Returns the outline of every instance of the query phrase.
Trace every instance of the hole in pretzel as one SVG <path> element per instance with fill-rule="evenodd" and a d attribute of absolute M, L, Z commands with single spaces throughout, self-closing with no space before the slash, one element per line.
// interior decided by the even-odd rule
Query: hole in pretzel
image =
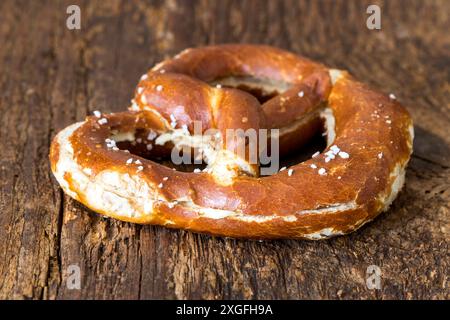
<path fill-rule="evenodd" d="M 294 150 L 286 156 L 280 159 L 280 167 L 288 167 L 305 161 L 311 158 L 314 153 L 319 152 L 323 152 L 326 147 L 326 138 L 323 133 L 323 130 L 314 134 L 314 135 L 311 139 L 298 149 Z"/>

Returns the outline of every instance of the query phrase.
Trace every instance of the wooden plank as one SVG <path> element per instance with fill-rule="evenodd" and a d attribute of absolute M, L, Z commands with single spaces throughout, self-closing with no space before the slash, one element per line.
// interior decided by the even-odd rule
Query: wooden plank
<path fill-rule="evenodd" d="M 370 31 L 365 26 L 367 6 L 374 1 L 151 1 L 78 1 L 82 14 L 82 30 L 69 31 L 65 26 L 66 10 L 71 1 L 7 1 L 0 2 L 0 151 L 0 298 L 66 299 L 71 298 L 141 299 L 192 298 L 220 299 L 383 298 L 448 298 L 450 170 L 449 104 L 449 2 L 444 0 L 422 1 L 376 1 L 382 7 L 382 31 Z M 102 218 L 61 193 L 50 172 L 47 155 L 50 142 L 55 133 L 69 124 L 81 120 L 94 110 L 117 111 L 127 108 L 138 79 L 154 63 L 187 47 L 224 42 L 266 43 L 288 49 L 336 67 L 350 70 L 355 76 L 387 93 L 392 92 L 408 107 L 416 123 L 415 152 L 407 173 L 407 184 L 390 211 L 353 235 L 320 242 L 296 241 L 277 241 L 259 242 L 217 238 L 151 226 L 139 226 Z M 373 263 L 382 269 L 382 290 L 368 290 L 366 286 L 366 268 Z M 68 267 L 74 263 L 81 268 L 81 290 L 70 290 L 66 285 Z"/>

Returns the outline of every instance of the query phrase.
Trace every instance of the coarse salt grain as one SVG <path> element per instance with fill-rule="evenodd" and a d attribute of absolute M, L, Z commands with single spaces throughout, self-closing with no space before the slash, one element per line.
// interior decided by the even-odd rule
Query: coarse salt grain
<path fill-rule="evenodd" d="M 160 188 L 164 187 L 163 186 L 163 183 L 161 183 L 157 186 Z"/>
<path fill-rule="evenodd" d="M 334 145 L 330 147 L 330 149 L 334 154 L 338 154 L 340 152 L 340 148 L 335 145 Z"/>
<path fill-rule="evenodd" d="M 131 158 L 127 160 L 126 163 L 127 165 L 132 163 L 133 161 L 133 159 Z"/>
<path fill-rule="evenodd" d="M 392 93 L 391 94 L 390 92 L 389 97 L 391 100 L 396 100 L 396 96 Z"/>
<path fill-rule="evenodd" d="M 289 169 L 288 172 L 288 176 L 292 176 L 293 173 L 293 169 Z"/>
<path fill-rule="evenodd" d="M 321 153 L 319 151 L 315 152 L 312 156 L 312 158 L 318 157 L 317 156 Z"/>
<path fill-rule="evenodd" d="M 103 119 L 99 119 L 97 122 L 101 125 L 106 124 L 108 122 L 106 118 L 101 118 Z"/>
<path fill-rule="evenodd" d="M 345 159 L 349 158 L 349 154 L 346 152 L 341 151 L 338 155 L 342 158 Z"/>
<path fill-rule="evenodd" d="M 169 178 L 168 177 L 164 177 L 163 180 L 163 181 L 167 181 Z"/>
<path fill-rule="evenodd" d="M 322 168 L 321 167 L 318 171 L 319 175 L 325 175 L 326 173 L 326 169 Z"/>
<path fill-rule="evenodd" d="M 388 124 L 391 124 L 393 122 L 390 120 L 386 120 L 387 125 Z"/>
<path fill-rule="evenodd" d="M 139 94 L 141 94 L 142 93 L 144 89 L 142 87 L 138 87 L 137 92 Z"/>
<path fill-rule="evenodd" d="M 142 171 L 143 170 L 143 166 L 138 166 L 137 170 L 138 168 L 138 171 Z"/>
<path fill-rule="evenodd" d="M 94 116 L 98 118 L 102 117 L 101 116 L 101 112 L 97 110 L 93 111 Z"/>
<path fill-rule="evenodd" d="M 135 164 L 142 164 L 142 163 L 139 159 L 135 161 Z"/>
<path fill-rule="evenodd" d="M 281 172 L 287 169 L 285 168 L 287 167 L 282 167 L 279 171 Z"/>
<path fill-rule="evenodd" d="M 154 140 L 152 139 L 156 138 L 157 135 L 155 131 L 150 131 L 147 137 L 148 140 Z"/>
<path fill-rule="evenodd" d="M 140 80 L 145 80 L 149 77 L 147 76 L 149 75 L 145 74 L 141 76 Z"/>
<path fill-rule="evenodd" d="M 161 85 L 157 85 L 156 88 L 156 90 L 160 92 L 161 91 L 163 90 L 163 86 Z"/>
<path fill-rule="evenodd" d="M 134 98 L 132 101 L 131 99 L 131 104 L 130 109 L 133 110 L 137 111 L 139 110 L 139 106 L 138 105 L 135 101 Z"/>
<path fill-rule="evenodd" d="M 170 115 L 171 122 L 170 124 L 172 128 L 175 128 L 177 124 L 176 118 L 175 118 L 173 114 Z"/>
<path fill-rule="evenodd" d="M 167 205 L 169 208 L 173 208 L 177 203 L 177 201 L 173 201 L 175 202 L 168 202 Z"/>
<path fill-rule="evenodd" d="M 299 97 L 303 97 L 304 95 L 304 91 L 300 91 L 298 94 Z"/>
<path fill-rule="evenodd" d="M 152 144 L 147 144 L 146 148 L 147 148 L 148 151 L 152 150 L 153 147 Z"/>
<path fill-rule="evenodd" d="M 315 164 L 311 164 L 310 166 L 311 168 L 316 169 L 317 167 Z"/>
<path fill-rule="evenodd" d="M 106 144 L 108 148 L 112 148 L 116 147 L 116 142 L 113 140 L 109 139 L 105 139 Z"/>
<path fill-rule="evenodd" d="M 200 173 L 201 171 L 201 170 L 197 168 L 192 171 L 195 173 Z"/>
<path fill-rule="evenodd" d="M 335 158 L 335 154 L 334 152 L 330 150 L 331 151 L 328 151 L 324 154 L 329 158 L 333 159 Z M 336 153 L 336 154 L 340 152 L 339 151 L 337 152 Z"/>
<path fill-rule="evenodd" d="M 378 155 L 378 157 L 380 160 L 383 156 L 383 154 L 381 151 Z"/>

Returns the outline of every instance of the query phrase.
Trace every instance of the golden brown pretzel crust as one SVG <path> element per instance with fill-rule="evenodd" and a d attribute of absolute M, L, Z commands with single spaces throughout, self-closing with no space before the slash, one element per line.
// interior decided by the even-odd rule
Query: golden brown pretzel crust
<path fill-rule="evenodd" d="M 93 116 L 60 132 L 52 143 L 50 155 L 52 170 L 66 193 L 96 211 L 118 219 L 138 223 L 148 223 L 224 236 L 262 239 L 271 238 L 296 238 L 319 239 L 351 232 L 371 220 L 390 205 L 403 183 L 404 171 L 412 151 L 412 122 L 406 110 L 396 101 L 374 91 L 353 79 L 346 72 L 331 72 L 323 66 L 284 51 L 266 46 L 244 45 L 223 45 L 186 50 L 174 58 L 158 64 L 139 83 L 131 111 L 102 116 L 102 121 Z M 231 182 L 224 182 L 208 172 L 195 173 L 175 171 L 162 165 L 108 145 L 107 139 L 114 137 L 134 153 L 155 157 L 170 152 L 170 145 L 161 146 L 155 145 L 153 131 L 159 134 L 186 126 L 191 132 L 193 120 L 201 121 L 205 129 L 216 128 L 220 131 L 230 128 L 280 128 L 282 133 L 280 144 L 286 150 L 302 142 L 316 129 L 319 116 L 326 117 L 329 146 L 320 155 L 272 176 L 256 177 L 245 175 L 232 176 Z M 225 83 L 232 81 L 276 89 L 281 93 L 263 103 L 261 109 L 255 98 L 240 90 L 213 87 L 204 82 L 215 83 L 221 79 Z M 177 124 L 171 127 L 170 120 L 175 115 Z"/>

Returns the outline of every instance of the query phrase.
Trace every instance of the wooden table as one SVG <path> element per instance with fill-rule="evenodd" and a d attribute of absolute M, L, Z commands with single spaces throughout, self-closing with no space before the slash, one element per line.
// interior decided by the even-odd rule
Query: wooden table
<path fill-rule="evenodd" d="M 4 1 L 0 1 L 0 151 L 0 298 L 64 299 L 68 298 L 147 299 L 202 298 L 297 299 L 326 298 L 385 299 L 450 298 L 448 276 L 449 272 L 450 130 L 449 102 L 450 32 L 450 1 L 297 1 L 157 1 L 146 3 L 138 1 Z M 331 66 L 347 69 L 357 77 L 387 93 L 393 92 L 412 114 L 416 129 L 415 150 L 407 172 L 407 183 L 391 210 L 352 235 L 319 242 L 303 241 L 277 241 L 259 242 L 225 239 L 151 226 L 140 226 L 102 218 L 62 193 L 49 169 L 48 152 L 51 139 L 61 129 L 98 109 L 106 112 L 124 110 L 128 105 L 140 75 L 157 62 L 187 47 L 224 42 L 266 43 L 297 52 Z M 366 29 L 366 7 L 372 3 L 380 4 L 382 11 L 382 30 Z M 81 7 L 81 30 L 67 30 L 66 25 L 66 7 L 74 2 Z M 379 266 L 381 273 L 381 290 L 369 290 L 366 285 L 366 270 L 369 265 Z M 81 273 L 81 290 L 66 287 L 71 264 L 80 267 Z"/>

